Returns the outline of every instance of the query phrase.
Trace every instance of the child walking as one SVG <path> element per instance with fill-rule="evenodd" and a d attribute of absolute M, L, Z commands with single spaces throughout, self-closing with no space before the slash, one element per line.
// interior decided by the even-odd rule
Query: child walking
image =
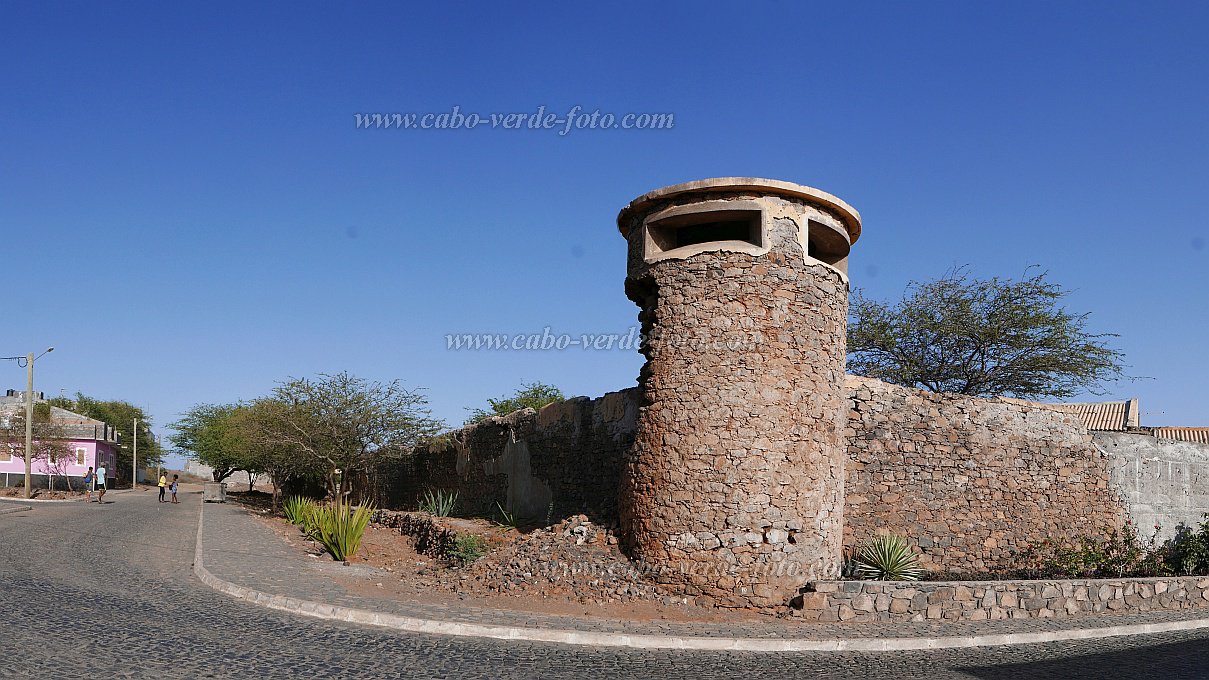
<path fill-rule="evenodd" d="M 169 488 L 171 495 L 171 503 L 178 503 L 177 497 L 178 489 L 178 475 L 173 474 L 173 479 Z"/>

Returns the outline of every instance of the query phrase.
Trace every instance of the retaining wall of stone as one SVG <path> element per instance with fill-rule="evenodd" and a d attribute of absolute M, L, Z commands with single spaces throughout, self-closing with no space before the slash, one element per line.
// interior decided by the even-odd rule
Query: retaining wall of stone
<path fill-rule="evenodd" d="M 399 533 L 414 538 L 416 552 L 426 555 L 444 557 L 456 546 L 457 533 L 451 529 L 442 526 L 431 516 L 425 514 L 376 510 L 371 517 L 371 523 L 380 526 L 397 529 Z"/>
<path fill-rule="evenodd" d="M 874 621 L 983 620 L 1078 617 L 1106 613 L 1123 614 L 1201 608 L 1209 609 L 1209 576 L 1155 578 L 1062 580 L 930 582 L 823 581 L 809 584 L 793 603 L 795 616 L 810 620 L 868 622 Z"/>

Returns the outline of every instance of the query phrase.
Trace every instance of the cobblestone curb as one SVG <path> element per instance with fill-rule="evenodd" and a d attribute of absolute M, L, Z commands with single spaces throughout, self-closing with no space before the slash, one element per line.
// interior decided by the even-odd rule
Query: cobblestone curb
<path fill-rule="evenodd" d="M 916 637 L 801 639 L 779 639 L 667 636 L 487 625 L 416 618 L 321 603 L 267 593 L 235 584 L 215 576 L 205 568 L 203 555 L 204 504 L 199 515 L 193 572 L 205 584 L 218 592 L 264 607 L 320 619 L 342 621 L 415 633 L 525 641 L 587 646 L 716 651 L 782 652 L 844 652 L 861 651 L 866 652 L 941 649 L 1040 643 L 1193 630 L 1209 627 L 1209 618 L 1205 619 L 1051 631 L 946 637 Z"/>

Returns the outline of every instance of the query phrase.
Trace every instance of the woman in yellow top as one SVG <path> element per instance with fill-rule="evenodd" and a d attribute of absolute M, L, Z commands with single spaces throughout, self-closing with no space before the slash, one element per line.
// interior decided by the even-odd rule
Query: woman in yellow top
<path fill-rule="evenodd" d="M 166 477 L 165 473 L 160 475 L 158 484 L 159 490 L 159 502 L 165 502 L 166 481 Z"/>

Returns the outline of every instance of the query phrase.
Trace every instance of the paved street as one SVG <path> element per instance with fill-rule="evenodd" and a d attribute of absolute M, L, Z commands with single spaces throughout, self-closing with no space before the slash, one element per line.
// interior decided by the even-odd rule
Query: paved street
<path fill-rule="evenodd" d="M 199 583 L 191 569 L 201 495 L 188 492 L 179 506 L 156 504 L 153 491 L 113 495 L 111 504 L 41 504 L 30 511 L 0 515 L 0 677 L 114 676 L 119 677 L 507 677 L 578 678 L 596 677 L 729 678 L 741 675 L 816 678 L 1209 678 L 1209 631 L 1038 645 L 929 652 L 849 654 L 749 654 L 601 649 L 408 634 L 291 616 L 230 599 Z"/>

